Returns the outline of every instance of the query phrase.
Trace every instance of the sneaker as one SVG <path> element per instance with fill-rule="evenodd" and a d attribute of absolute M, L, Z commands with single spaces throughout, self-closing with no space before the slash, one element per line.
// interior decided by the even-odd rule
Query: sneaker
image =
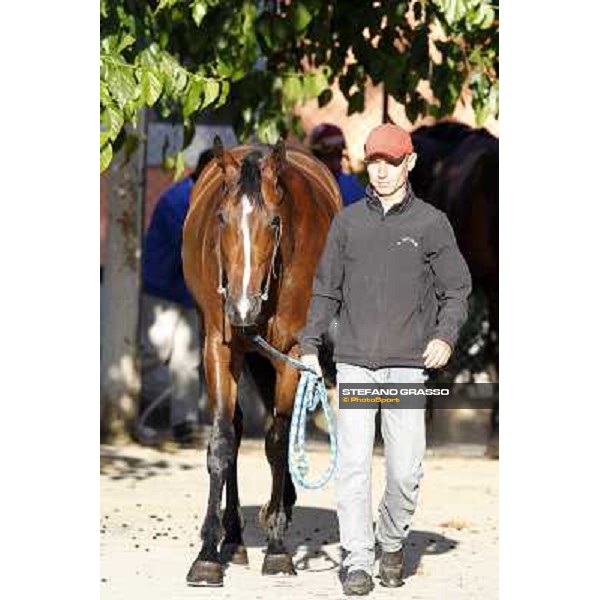
<path fill-rule="evenodd" d="M 343 583 L 343 591 L 345 595 L 367 595 L 373 590 L 374 586 L 372 578 L 366 571 L 360 569 L 349 572 Z"/>
<path fill-rule="evenodd" d="M 400 587 L 402 584 L 403 566 L 404 558 L 402 549 L 395 552 L 382 552 L 380 563 L 379 575 L 381 579 L 381 585 L 385 587 Z"/>

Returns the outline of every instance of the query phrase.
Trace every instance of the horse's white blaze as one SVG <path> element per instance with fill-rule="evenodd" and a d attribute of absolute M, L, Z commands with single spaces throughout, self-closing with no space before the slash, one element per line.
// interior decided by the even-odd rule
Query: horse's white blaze
<path fill-rule="evenodd" d="M 246 194 L 242 199 L 242 226 L 244 257 L 244 266 L 242 295 L 238 305 L 238 309 L 241 317 L 244 319 L 250 307 L 250 303 L 248 297 L 248 286 L 250 281 L 251 269 L 251 249 L 249 223 L 248 217 L 254 208 Z"/>

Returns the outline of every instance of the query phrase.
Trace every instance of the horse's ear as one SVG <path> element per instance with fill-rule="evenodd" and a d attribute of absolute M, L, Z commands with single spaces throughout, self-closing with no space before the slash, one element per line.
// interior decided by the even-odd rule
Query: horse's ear
<path fill-rule="evenodd" d="M 284 139 L 280 138 L 279 139 L 269 154 L 264 161 L 264 168 L 269 169 L 274 177 L 278 176 L 285 166 L 286 162 L 286 151 Z"/>
<path fill-rule="evenodd" d="M 221 138 L 216 134 L 213 143 L 213 154 L 225 177 L 228 178 L 233 176 L 237 170 L 239 166 L 236 160 L 229 152 L 225 151 Z"/>
<path fill-rule="evenodd" d="M 222 157 L 224 153 L 224 149 L 222 141 L 220 137 L 221 136 L 215 135 L 213 142 L 213 154 L 215 158 L 220 158 Z"/>
<path fill-rule="evenodd" d="M 280 137 L 275 146 L 273 152 L 273 156 L 279 170 L 282 168 L 286 160 L 286 151 L 284 139 Z"/>

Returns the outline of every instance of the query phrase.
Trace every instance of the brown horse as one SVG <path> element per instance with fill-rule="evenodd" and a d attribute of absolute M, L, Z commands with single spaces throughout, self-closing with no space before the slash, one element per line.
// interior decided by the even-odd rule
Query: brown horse
<path fill-rule="evenodd" d="M 203 354 L 210 409 L 213 421 L 207 452 L 207 464 L 210 484 L 208 504 L 201 532 L 202 546 L 186 577 L 190 585 L 223 585 L 223 562 L 247 563 L 247 553 L 244 545 L 237 482 L 237 455 L 242 434 L 242 414 L 237 401 L 237 387 L 246 352 L 256 351 L 247 334 L 256 332 L 281 352 L 294 357 L 299 356 L 295 333 L 304 326 L 309 305 L 313 279 L 332 218 L 342 205 L 336 182 L 323 165 L 304 152 L 288 148 L 280 141 L 274 148 L 243 146 L 225 151 L 218 136 L 214 143 L 214 158 L 194 187 L 183 236 L 183 265 L 186 282 L 197 303 L 205 337 Z M 266 531 L 267 549 L 262 569 L 263 574 L 295 573 L 291 557 L 284 545 L 284 534 L 290 520 L 296 495 L 288 467 L 287 455 L 289 428 L 299 373 L 285 361 L 271 360 L 276 375 L 272 424 L 266 433 L 265 447 L 272 474 L 271 500 L 261 509 L 260 520 Z M 224 485 L 226 489 L 226 507 L 221 520 L 219 512 Z"/>

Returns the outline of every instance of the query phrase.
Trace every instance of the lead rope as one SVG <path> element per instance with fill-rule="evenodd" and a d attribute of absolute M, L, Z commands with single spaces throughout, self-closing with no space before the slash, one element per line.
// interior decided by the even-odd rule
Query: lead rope
<path fill-rule="evenodd" d="M 280 352 L 269 344 L 260 335 L 252 335 L 251 340 L 262 348 L 270 355 L 287 362 L 297 369 L 301 371 L 300 379 L 297 387 L 289 435 L 288 458 L 291 477 L 294 483 L 308 489 L 315 489 L 323 487 L 331 478 L 337 468 L 338 457 L 337 444 L 337 438 L 333 413 L 327 399 L 327 394 L 322 378 L 318 377 L 316 373 L 301 362 Z M 307 414 L 317 409 L 321 404 L 327 424 L 329 439 L 329 451 L 330 459 L 328 467 L 324 474 L 315 481 L 308 481 L 309 465 L 305 439 Z"/>

